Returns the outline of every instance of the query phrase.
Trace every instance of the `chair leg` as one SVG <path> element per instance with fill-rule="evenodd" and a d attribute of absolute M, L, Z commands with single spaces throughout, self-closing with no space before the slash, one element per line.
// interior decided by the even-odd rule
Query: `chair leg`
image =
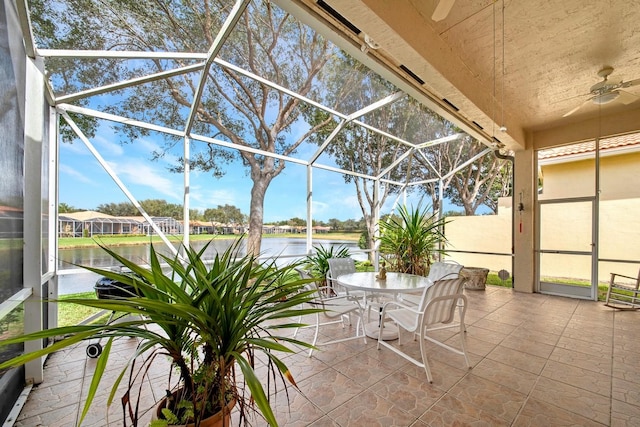
<path fill-rule="evenodd" d="M 347 314 L 348 318 L 348 325 L 351 326 L 352 324 L 351 312 Z M 343 322 L 343 329 L 344 327 L 344 321 Z M 343 318 L 344 319 L 344 315 Z"/>
<path fill-rule="evenodd" d="M 607 292 L 605 301 L 605 305 L 608 305 L 610 299 L 612 287 L 615 279 L 615 275 L 613 274 L 611 274 L 611 276 L 609 286 Z"/>
<path fill-rule="evenodd" d="M 361 317 L 357 322 L 357 327 L 356 332 L 358 329 L 358 327 L 360 327 L 362 331 L 363 341 L 365 345 L 367 342 L 366 337 L 366 333 L 365 324 Z"/>
<path fill-rule="evenodd" d="M 468 358 L 466 349 L 464 332 L 465 333 L 466 333 L 466 329 L 463 318 L 461 318 L 460 321 L 460 333 L 462 354 L 463 354 L 467 368 L 471 369 L 471 365 Z"/>
<path fill-rule="evenodd" d="M 466 325 L 463 321 L 463 308 L 464 306 L 459 301 L 457 307 L 458 305 L 458 311 L 460 319 L 461 331 L 462 332 L 466 333 L 467 332 Z"/>
<path fill-rule="evenodd" d="M 317 342 L 319 331 L 320 318 L 319 313 L 315 313 L 316 317 L 316 324 L 314 336 L 312 343 L 313 348 L 310 348 L 309 352 L 308 357 L 311 357 L 313 350 Z"/>
<path fill-rule="evenodd" d="M 433 383 L 432 375 L 431 374 L 426 353 L 425 345 L 425 341 L 423 337 L 423 333 L 426 333 L 426 331 L 422 331 L 422 328 L 420 328 L 420 348 L 423 365 L 428 379 L 429 383 Z"/>
<path fill-rule="evenodd" d="M 471 369 L 471 365 L 467 355 L 466 346 L 464 341 L 464 337 L 461 333 L 461 345 L 462 351 L 465 361 L 466 365 L 468 369 Z"/>
<path fill-rule="evenodd" d="M 298 332 L 300 328 L 298 327 L 296 327 L 293 334 L 293 338 L 295 338 L 296 337 Z M 297 323 L 301 323 L 302 319 L 302 316 L 298 316 L 298 318 Z"/>

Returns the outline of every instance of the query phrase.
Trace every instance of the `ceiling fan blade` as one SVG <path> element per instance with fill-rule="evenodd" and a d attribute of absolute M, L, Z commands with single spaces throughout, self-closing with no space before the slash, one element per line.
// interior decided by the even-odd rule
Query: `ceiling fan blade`
<path fill-rule="evenodd" d="M 590 97 L 582 103 L 568 112 L 563 115 L 562 117 L 567 117 L 571 115 L 577 111 L 581 108 L 586 105 L 592 101 L 593 97 Z"/>
<path fill-rule="evenodd" d="M 619 97 L 615 100 L 623 104 L 627 105 L 632 103 L 639 99 L 640 97 L 637 96 L 628 92 L 622 90 L 618 90 L 619 94 Z"/>
<path fill-rule="evenodd" d="M 432 15 L 432 20 L 436 21 L 441 21 L 447 17 L 455 2 L 455 0 L 439 0 L 434 11 Z"/>
<path fill-rule="evenodd" d="M 620 85 L 625 88 L 633 86 L 638 85 L 640 84 L 640 78 L 638 79 L 633 80 L 626 82 L 624 82 Z"/>

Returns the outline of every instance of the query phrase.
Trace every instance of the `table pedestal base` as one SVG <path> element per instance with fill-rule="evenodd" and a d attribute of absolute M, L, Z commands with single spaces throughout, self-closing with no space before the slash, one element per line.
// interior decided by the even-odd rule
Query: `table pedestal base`
<path fill-rule="evenodd" d="M 397 326 L 392 323 L 385 323 L 382 334 L 382 339 L 386 341 L 398 339 L 398 330 Z M 365 324 L 365 332 L 367 336 L 373 339 L 378 339 L 379 333 L 379 321 L 374 321 Z"/>

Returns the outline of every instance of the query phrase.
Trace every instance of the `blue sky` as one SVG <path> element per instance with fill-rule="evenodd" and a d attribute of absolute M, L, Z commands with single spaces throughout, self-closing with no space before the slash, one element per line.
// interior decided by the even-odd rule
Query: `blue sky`
<path fill-rule="evenodd" d="M 150 161 L 150 154 L 162 146 L 160 137 L 143 137 L 132 144 L 121 145 L 109 126 L 101 126 L 91 142 L 136 199 L 163 199 L 170 203 L 182 204 L 183 175 L 169 172 L 168 167 L 177 163 L 176 156 L 168 156 L 158 161 Z M 127 198 L 103 169 L 84 144 L 79 140 L 71 144 L 65 143 L 60 146 L 60 201 L 76 208 L 91 210 L 101 204 L 127 202 Z M 202 210 L 227 204 L 236 206 L 245 214 L 249 215 L 251 181 L 247 174 L 247 169 L 240 163 L 228 165 L 226 175 L 220 179 L 212 177 L 210 173 L 191 171 L 191 208 Z M 341 220 L 362 218 L 362 213 L 357 200 L 354 183 L 345 184 L 341 174 L 315 169 L 313 175 L 313 219 L 324 221 L 334 218 Z M 295 164 L 288 164 L 284 172 L 273 181 L 268 189 L 264 209 L 264 223 L 289 219 L 293 217 L 306 218 L 306 167 Z M 307 147 L 308 154 L 302 151 L 298 154 L 298 158 L 309 158 L 312 147 Z M 390 196 L 387 205 L 388 211 L 395 198 Z"/>

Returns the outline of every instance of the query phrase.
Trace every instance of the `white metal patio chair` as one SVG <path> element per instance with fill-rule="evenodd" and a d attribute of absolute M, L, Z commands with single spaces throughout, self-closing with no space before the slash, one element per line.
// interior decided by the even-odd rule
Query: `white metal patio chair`
<path fill-rule="evenodd" d="M 362 338 L 366 345 L 366 339 L 363 318 L 364 311 L 360 302 L 360 298 L 347 294 L 339 296 L 327 296 L 328 286 L 318 287 L 315 281 L 305 285 L 305 290 L 310 290 L 315 291 L 315 297 L 307 303 L 315 308 L 322 308 L 326 311 L 322 313 L 315 313 L 315 323 L 299 327 L 295 329 L 293 336 L 295 338 L 300 328 L 315 328 L 314 338 L 311 344 L 315 347 L 321 345 L 327 345 Z M 357 321 L 354 336 L 332 340 L 326 342 L 318 343 L 319 328 L 325 326 L 342 323 L 343 330 L 345 327 L 345 318 L 350 326 L 352 323 L 351 314 L 357 315 Z M 303 270 L 297 270 L 302 279 L 310 279 L 313 277 Z M 321 321 L 321 316 L 332 319 L 324 322 Z M 308 357 L 312 355 L 314 348 L 309 349 Z"/>
<path fill-rule="evenodd" d="M 446 278 L 450 279 L 459 277 L 459 275 L 463 267 L 463 265 L 451 260 L 433 263 L 430 268 L 427 277 L 429 279 L 433 282 Z M 406 294 L 402 296 L 403 302 L 415 305 L 419 305 L 422 295 L 420 294 Z"/>
<path fill-rule="evenodd" d="M 424 368 L 429 382 L 433 382 L 426 351 L 425 339 L 455 353 L 463 356 L 467 367 L 471 368 L 466 351 L 464 336 L 465 329 L 464 324 L 464 318 L 467 306 L 467 299 L 463 293 L 464 278 L 460 277 L 453 279 L 445 279 L 439 280 L 423 291 L 421 300 L 418 306 L 410 306 L 398 301 L 391 301 L 384 304 L 381 316 L 383 321 L 387 319 L 393 320 L 397 325 L 399 330 L 398 347 L 402 342 L 402 329 L 407 330 L 420 340 L 421 361 L 410 356 L 397 347 L 383 340 L 381 331 L 378 340 L 378 350 L 382 345 L 416 365 Z M 431 331 L 458 327 L 461 341 L 461 349 L 455 348 L 429 335 Z M 459 308 L 459 322 L 454 322 L 456 308 Z"/>
<path fill-rule="evenodd" d="M 373 293 L 367 293 L 363 291 L 357 291 L 349 290 L 340 285 L 337 279 L 340 275 L 356 273 L 355 261 L 351 258 L 344 258 L 331 258 L 327 260 L 329 267 L 327 274 L 327 284 L 336 295 L 348 295 L 360 298 L 363 306 L 367 312 L 367 322 L 370 322 L 371 312 L 373 309 L 377 314 L 381 309 L 381 301 L 383 301 L 384 296 L 377 295 Z"/>
<path fill-rule="evenodd" d="M 355 261 L 349 257 L 343 258 L 330 258 L 327 260 L 329 268 L 326 275 L 327 285 L 330 291 L 336 295 L 342 295 L 349 294 L 348 290 L 339 284 L 337 278 L 341 275 L 354 273 L 356 272 Z"/>

